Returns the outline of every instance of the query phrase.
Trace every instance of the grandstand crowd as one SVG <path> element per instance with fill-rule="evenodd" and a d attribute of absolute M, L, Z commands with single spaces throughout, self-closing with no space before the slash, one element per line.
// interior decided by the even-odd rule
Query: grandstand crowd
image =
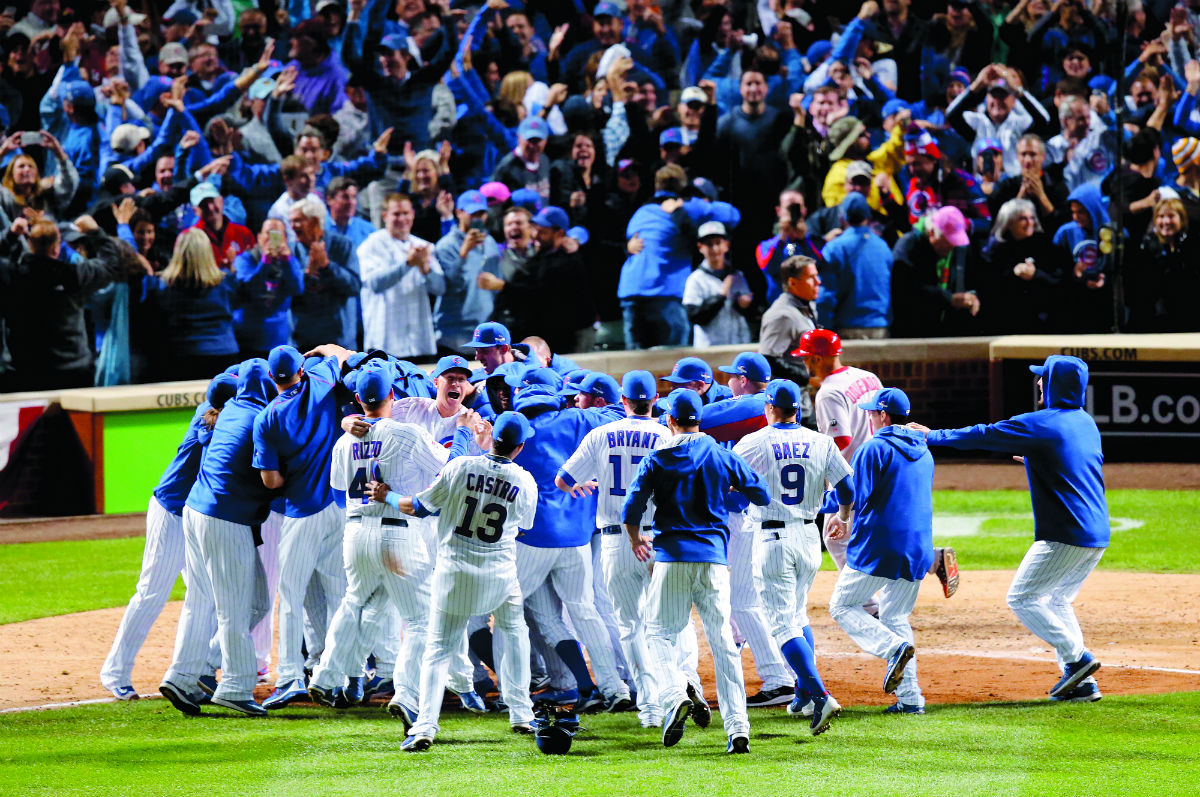
<path fill-rule="evenodd" d="M 18 0 L 0 12 L 0 311 L 0 391 L 202 378 L 281 344 L 377 349 L 417 362 L 460 351 L 480 322 L 502 321 L 517 339 L 537 334 L 555 351 L 758 343 L 780 373 L 804 368 L 790 353 L 804 328 L 826 327 L 849 339 L 1010 333 L 1196 330 L 1200 259 L 1189 229 L 1200 213 L 1199 0 L 756 0 L 486 0 L 289 0 L 176 0 L 172 2 Z"/>

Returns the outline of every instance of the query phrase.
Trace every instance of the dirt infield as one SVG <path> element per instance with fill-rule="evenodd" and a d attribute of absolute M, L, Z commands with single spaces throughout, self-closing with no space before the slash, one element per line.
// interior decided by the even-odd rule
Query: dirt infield
<path fill-rule="evenodd" d="M 950 601 L 943 598 L 936 580 L 925 583 L 913 617 L 921 685 L 930 704 L 1042 699 L 1058 676 L 1051 651 L 1019 625 L 1003 601 L 1012 574 L 1008 571 L 964 572 L 961 590 Z M 1194 620 L 1200 609 L 1200 576 L 1099 572 L 1088 580 L 1078 600 L 1079 616 L 1091 648 L 1104 665 L 1098 676 L 1104 694 L 1124 694 L 1200 690 L 1200 673 L 1193 661 L 1200 634 Z M 109 609 L 0 626 L 0 710 L 107 697 L 97 675 L 124 610 Z M 844 705 L 881 705 L 892 701 L 880 691 L 884 663 L 861 653 L 829 617 L 826 608 L 836 574 L 822 571 L 813 589 L 810 613 L 826 684 Z M 134 673 L 134 685 L 142 694 L 157 695 L 157 682 L 169 663 L 180 603 L 171 603 L 151 632 Z M 710 658 L 702 641 L 702 674 L 713 699 Z M 758 687 L 751 654 L 743 655 L 752 692 Z M 258 697 L 265 697 L 270 689 L 261 686 Z"/>

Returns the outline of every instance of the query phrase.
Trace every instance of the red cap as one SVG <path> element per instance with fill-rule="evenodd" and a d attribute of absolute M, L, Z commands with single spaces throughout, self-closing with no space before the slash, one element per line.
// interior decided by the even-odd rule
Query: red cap
<path fill-rule="evenodd" d="M 806 332 L 801 336 L 798 347 L 791 352 L 793 356 L 813 355 L 818 356 L 834 356 L 842 354 L 842 347 L 840 338 L 835 331 L 824 329 L 814 329 Z"/>

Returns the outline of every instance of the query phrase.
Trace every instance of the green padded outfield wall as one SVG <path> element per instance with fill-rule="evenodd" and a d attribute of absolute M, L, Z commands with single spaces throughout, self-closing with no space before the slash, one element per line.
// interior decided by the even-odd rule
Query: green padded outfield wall
<path fill-rule="evenodd" d="M 105 414 L 103 435 L 104 515 L 145 511 L 153 489 L 176 452 L 194 412 L 194 407 L 137 412 L 116 412 Z"/>

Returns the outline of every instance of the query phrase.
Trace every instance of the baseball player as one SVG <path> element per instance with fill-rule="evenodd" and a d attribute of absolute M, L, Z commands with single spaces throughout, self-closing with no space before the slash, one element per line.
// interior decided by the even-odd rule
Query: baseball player
<path fill-rule="evenodd" d="M 530 474 L 512 461 L 535 432 L 526 417 L 508 411 L 498 416 L 493 432 L 491 452 L 483 456 L 460 457 L 451 461 L 427 490 L 406 498 L 380 484 L 372 485 L 373 496 L 413 516 L 438 514 L 439 550 L 433 578 L 429 631 L 421 666 L 421 688 L 419 716 L 406 709 L 404 719 L 408 734 L 400 749 L 411 752 L 427 751 L 435 737 L 449 665 L 472 615 L 492 613 L 497 633 L 504 639 L 499 664 L 503 699 L 509 708 L 511 726 L 516 733 L 532 733 L 532 706 L 529 694 L 529 645 L 516 566 L 516 538 L 520 528 L 531 528 L 537 504 L 537 485 Z"/>
<path fill-rule="evenodd" d="M 506 363 L 515 362 L 511 347 L 512 337 L 507 327 L 497 322 L 485 322 L 475 327 L 471 341 L 464 345 L 474 350 L 476 359 L 481 364 L 482 368 L 472 373 L 471 382 L 475 387 L 474 391 L 468 399 L 467 405 L 489 420 L 495 417 L 496 413 L 487 385 L 496 369 Z"/>
<path fill-rule="evenodd" d="M 140 697 L 130 682 L 135 659 L 153 624 L 161 612 L 184 565 L 185 543 L 182 520 L 182 514 L 187 495 L 197 475 L 203 451 L 209 440 L 218 415 L 228 399 L 233 397 L 237 386 L 237 377 L 223 372 L 209 382 L 205 400 L 197 407 L 175 456 L 164 472 L 150 499 L 146 517 L 146 539 L 141 570 L 135 593 L 127 607 L 101 672 L 101 683 L 119 700 L 135 700 Z"/>
<path fill-rule="evenodd" d="M 204 671 L 214 629 L 220 636 L 222 678 L 210 701 L 251 716 L 265 716 L 268 711 L 252 699 L 257 676 L 256 656 L 249 629 L 267 612 L 265 577 L 256 548 L 257 526 L 267 518 L 270 495 L 252 464 L 254 422 L 275 392 L 266 360 L 256 357 L 240 364 L 237 392 L 221 412 L 184 508 L 185 560 L 188 587 L 178 627 L 173 660 L 159 690 L 181 713 L 199 715 L 202 700 L 197 681 Z"/>
<path fill-rule="evenodd" d="M 694 390 L 682 389 L 670 394 L 667 424 L 675 436 L 643 459 L 622 509 L 622 519 L 634 553 L 639 561 L 655 560 L 645 600 L 645 617 L 650 669 L 659 688 L 663 717 L 663 744 L 668 747 L 678 744 L 693 704 L 686 694 L 686 682 L 676 665 L 675 640 L 686 625 L 693 603 L 702 619 L 713 657 L 719 703 L 728 740 L 726 753 L 749 753 L 749 724 L 742 667 L 730 627 L 727 512 L 723 496 L 733 487 L 761 507 L 771 503 L 764 481 L 739 458 L 699 431 L 702 399 Z M 654 537 L 641 529 L 642 519 L 649 500 L 654 499 Z"/>
<path fill-rule="evenodd" d="M 317 702 L 334 707 L 341 705 L 336 691 L 359 673 L 369 645 L 367 616 L 384 614 L 389 601 L 407 624 L 391 678 L 396 689 L 393 704 L 417 705 L 419 691 L 419 665 L 424 647 L 429 605 L 429 575 L 431 564 L 423 535 L 396 510 L 370 500 L 369 482 L 380 481 L 402 488 L 423 487 L 430 483 L 451 455 L 464 451 L 470 439 L 471 414 L 462 414 L 450 453 L 421 428 L 391 420 L 395 371 L 387 361 L 374 361 L 353 375 L 356 398 L 363 407 L 371 430 L 362 438 L 344 434 L 333 447 L 329 482 L 343 496 L 346 515 L 344 554 L 347 589 L 328 632 L 325 658 L 315 670 L 307 691 Z"/>
<path fill-rule="evenodd" d="M 1052 355 L 1041 365 L 1029 366 L 1038 379 L 1040 409 L 995 424 L 932 432 L 919 424 L 912 427 L 926 434 L 930 445 L 1005 452 L 1022 459 L 1029 479 L 1035 523 L 1035 541 L 1023 559 L 1007 595 L 1008 605 L 1029 630 L 1055 649 L 1062 676 L 1050 691 L 1051 699 L 1090 703 L 1102 697 L 1092 675 L 1101 665 L 1087 649 L 1072 605 L 1087 577 L 1097 565 L 1110 541 L 1110 525 L 1102 470 L 1103 458 L 1100 436 L 1094 420 L 1084 408 L 1088 377 L 1088 365 L 1076 357 Z"/>
<path fill-rule="evenodd" d="M 304 357 L 291 345 L 272 348 L 267 361 L 279 395 L 254 422 L 254 462 L 267 489 L 282 489 L 286 504 L 278 545 L 280 611 L 278 665 L 275 691 L 262 703 L 266 709 L 276 709 L 308 697 L 305 681 L 305 657 L 301 650 L 304 635 L 303 618 L 305 593 L 314 574 L 319 577 L 326 601 L 336 608 L 345 592 L 346 576 L 341 554 L 345 519 L 343 495 L 330 487 L 328 474 L 331 451 L 340 434 L 341 402 L 337 394 L 342 367 L 351 352 L 339 347 L 309 369 L 303 369 Z M 313 352 L 320 357 L 323 348 Z"/>
<path fill-rule="evenodd" d="M 759 692 L 747 698 L 747 707 L 762 707 L 788 704 L 793 698 L 794 684 L 785 662 L 770 633 L 753 574 L 753 555 L 755 536 L 746 523 L 745 513 L 748 503 L 739 493 L 730 493 L 725 500 L 728 510 L 731 616 L 736 629 L 748 643 L 754 656 L 756 669 L 762 684 Z M 762 355 L 752 352 L 744 352 L 737 355 L 731 365 L 722 366 L 718 369 L 730 375 L 728 388 L 734 396 L 730 399 L 705 405 L 701 417 L 700 429 L 729 450 L 747 434 L 766 426 L 764 388 L 771 378 L 770 366 Z"/>
<path fill-rule="evenodd" d="M 840 571 L 829 605 L 830 615 L 863 650 L 887 661 L 883 692 L 896 693 L 898 700 L 885 713 L 924 714 L 924 699 L 918 686 L 913 633 L 909 618 L 916 601 L 921 583 L 933 560 L 932 531 L 932 491 L 934 464 L 922 433 L 905 427 L 910 411 L 909 397 L 897 388 L 883 388 L 857 405 L 869 414 L 874 435 L 858 449 L 852 462 L 854 491 L 853 526 L 847 550 L 846 566 Z M 837 539 L 847 536 L 846 508 L 841 506 L 837 516 L 829 520 L 831 536 Z M 874 593 L 880 592 L 878 619 L 867 612 L 862 604 Z"/>
<path fill-rule="evenodd" d="M 578 634 L 588 650 L 598 687 L 594 685 L 576 641 L 567 633 L 559 618 L 532 604 L 536 620 L 547 641 L 575 676 L 581 696 L 577 708 L 585 711 L 605 707 L 613 713 L 633 708 L 628 686 L 618 677 L 611 640 L 595 608 L 591 540 L 595 526 L 594 510 L 554 488 L 559 466 L 577 449 L 587 433 L 607 420 L 600 413 L 576 408 L 560 409 L 561 377 L 548 367 L 528 369 L 518 380 L 510 377 L 510 385 L 516 389 L 515 409 L 528 418 L 536 433 L 523 448 L 520 461 L 538 484 L 538 508 L 532 527 L 518 538 L 517 567 L 522 594 L 529 597 L 549 579 L 565 607 Z"/>
<path fill-rule="evenodd" d="M 818 672 L 812 634 L 807 615 L 807 598 L 821 561 L 820 541 L 814 520 L 822 504 L 826 484 L 834 486 L 847 516 L 853 499 L 849 467 L 829 437 L 800 426 L 796 416 L 802 406 L 801 389 L 792 382 L 780 379 L 767 384 L 765 414 L 770 426 L 742 438 L 732 450 L 766 481 L 773 501 L 766 507 L 751 507 L 749 513 L 754 539 L 754 575 L 777 642 L 814 706 L 810 726 L 812 735 L 821 734 L 840 711 L 840 704 L 826 690 Z M 808 701 L 800 694 L 794 701 L 801 709 Z"/>
<path fill-rule="evenodd" d="M 712 368 L 703 360 L 696 357 L 685 357 L 675 363 L 670 374 L 662 379 L 677 386 L 691 389 L 701 396 L 705 405 L 724 400 L 732 396 L 731 390 L 727 387 L 713 381 Z"/>
<path fill-rule="evenodd" d="M 639 464 L 648 452 L 664 446 L 670 432 L 651 417 L 651 408 L 657 399 L 655 378 L 649 371 L 629 371 L 623 378 L 620 393 L 627 417 L 592 430 L 558 472 L 554 482 L 560 490 L 577 495 L 592 491 L 589 482 L 594 479 L 597 499 L 596 524 L 601 542 L 602 576 L 612 603 L 625 658 L 630 666 L 638 697 L 639 719 L 643 727 L 659 727 L 662 722 L 659 691 L 647 664 L 648 655 L 641 606 L 650 576 L 650 568 L 634 556 L 621 526 L 620 511 Z M 687 694 L 693 705 L 693 719 L 703 728 L 709 724 L 711 714 L 697 674 L 690 672 L 687 678 Z M 652 527 L 647 524 L 642 530 L 650 531 Z"/>
<path fill-rule="evenodd" d="M 873 434 L 869 417 L 857 408 L 858 403 L 883 387 L 876 375 L 863 369 L 845 365 L 841 362 L 842 344 L 838 333 L 825 329 L 814 329 L 803 334 L 793 355 L 802 356 L 810 372 L 821 384 L 814 400 L 817 429 L 834 440 L 847 462 L 852 461 L 853 455 Z M 954 549 L 936 548 L 932 572 L 940 578 L 946 598 L 952 596 L 958 587 L 958 571 Z M 844 566 L 848 541 L 844 539 L 831 539 L 826 530 L 823 535 L 826 547 L 839 570 Z M 869 613 L 879 614 L 876 601 L 873 595 L 865 605 Z"/>

